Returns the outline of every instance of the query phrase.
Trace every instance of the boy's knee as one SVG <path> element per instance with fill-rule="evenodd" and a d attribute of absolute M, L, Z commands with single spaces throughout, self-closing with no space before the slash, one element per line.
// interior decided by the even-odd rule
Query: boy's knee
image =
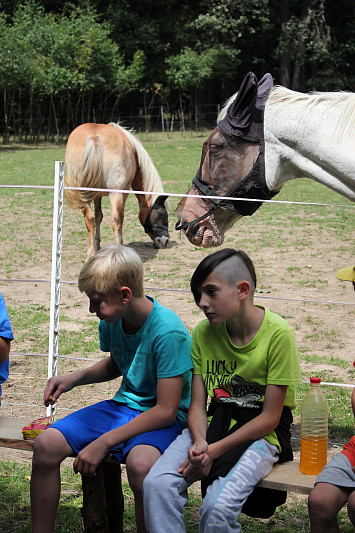
<path fill-rule="evenodd" d="M 355 527 L 355 491 L 353 491 L 350 495 L 348 499 L 347 505 L 348 515 L 351 522 Z"/>
<path fill-rule="evenodd" d="M 324 504 L 323 499 L 321 493 L 317 488 L 317 486 L 315 486 L 311 491 L 308 498 L 308 507 L 309 511 L 314 513 L 318 511 L 319 509 L 323 507 Z"/>
<path fill-rule="evenodd" d="M 318 519 L 330 518 L 335 514 L 336 517 L 337 512 L 334 513 L 334 510 L 332 505 L 330 505 L 329 498 L 322 487 L 316 485 L 311 491 L 309 495 L 308 502 L 308 509 L 310 518 L 315 517 Z"/>
<path fill-rule="evenodd" d="M 143 482 L 150 471 L 152 466 L 152 462 L 144 460 L 144 458 L 135 459 L 136 460 L 126 464 L 127 474 L 132 490 L 142 490 Z"/>
<path fill-rule="evenodd" d="M 34 466 L 43 465 L 47 465 L 60 462 L 71 453 L 64 452 L 65 444 L 70 449 L 65 439 L 61 433 L 55 430 L 48 429 L 39 435 L 34 442 L 33 457 L 32 462 Z"/>

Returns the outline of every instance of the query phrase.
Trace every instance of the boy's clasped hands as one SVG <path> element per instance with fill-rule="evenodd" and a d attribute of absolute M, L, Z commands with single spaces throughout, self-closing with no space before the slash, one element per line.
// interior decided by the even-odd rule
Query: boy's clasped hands
<path fill-rule="evenodd" d="M 178 470 L 178 473 L 182 474 L 186 480 L 190 482 L 194 482 L 202 479 L 208 476 L 212 466 L 212 461 L 208 453 L 208 444 L 204 439 L 198 442 L 193 444 L 188 450 L 188 457 L 181 465 Z"/>

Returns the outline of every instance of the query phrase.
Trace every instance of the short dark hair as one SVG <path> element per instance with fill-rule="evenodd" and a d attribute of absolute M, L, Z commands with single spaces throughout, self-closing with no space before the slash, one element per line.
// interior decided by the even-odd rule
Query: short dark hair
<path fill-rule="evenodd" d="M 190 287 L 197 305 L 199 305 L 201 295 L 198 289 L 208 276 L 223 262 L 233 257 L 234 257 L 242 261 L 249 273 L 254 286 L 252 289 L 254 291 L 256 287 L 257 281 L 255 269 L 253 262 L 247 254 L 243 251 L 230 248 L 226 248 L 213 253 L 204 258 L 197 267 L 191 278 Z"/>

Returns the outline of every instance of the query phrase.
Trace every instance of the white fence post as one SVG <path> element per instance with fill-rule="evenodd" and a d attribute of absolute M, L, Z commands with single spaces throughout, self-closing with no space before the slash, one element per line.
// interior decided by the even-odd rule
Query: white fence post
<path fill-rule="evenodd" d="M 61 265 L 62 243 L 63 217 L 64 187 L 64 176 L 65 166 L 63 162 L 55 161 L 55 168 L 54 196 L 53 217 L 52 254 L 51 287 L 50 320 L 48 363 L 48 378 L 58 374 L 58 356 L 60 293 L 61 287 Z M 47 417 L 55 413 L 55 406 L 47 406 Z"/>

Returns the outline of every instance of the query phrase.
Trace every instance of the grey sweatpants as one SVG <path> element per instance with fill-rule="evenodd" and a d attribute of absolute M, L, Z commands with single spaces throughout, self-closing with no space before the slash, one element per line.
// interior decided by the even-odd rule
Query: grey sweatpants
<path fill-rule="evenodd" d="M 241 531 L 241 527 L 237 520 L 243 505 L 247 498 L 259 481 L 271 471 L 274 463 L 278 460 L 278 448 L 263 439 L 259 439 L 248 448 L 226 477 L 216 479 L 208 488 L 200 510 L 200 533 L 237 533 Z M 145 522 L 147 531 L 151 533 L 181 533 L 186 531 L 184 523 L 183 508 L 188 502 L 187 488 L 192 484 L 176 471 L 187 457 L 187 450 L 193 444 L 189 430 L 185 429 L 175 440 L 153 466 L 144 481 L 143 489 Z"/>

